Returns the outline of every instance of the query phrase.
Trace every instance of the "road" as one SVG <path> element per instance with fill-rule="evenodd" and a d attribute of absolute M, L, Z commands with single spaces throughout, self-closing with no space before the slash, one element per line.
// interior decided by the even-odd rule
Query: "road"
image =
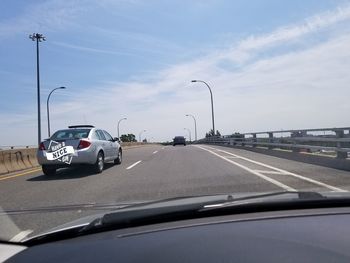
<path fill-rule="evenodd" d="M 289 190 L 335 191 L 339 192 L 350 191 L 350 172 L 293 161 L 242 150 L 216 146 L 203 145 L 175 146 L 151 145 L 124 150 L 123 163 L 119 165 L 108 164 L 105 170 L 100 174 L 93 174 L 87 169 L 60 170 L 55 176 L 44 176 L 41 171 L 11 175 L 4 175 L 0 177 L 0 206 L 2 210 L 7 210 L 70 204 L 128 202 L 151 200 L 182 196 L 222 193 L 265 192 Z M 70 221 L 96 211 L 77 211 L 55 212 L 40 214 L 5 216 L 0 216 L 0 238 L 6 237 L 19 238 L 28 235 L 33 235 L 39 232 Z"/>

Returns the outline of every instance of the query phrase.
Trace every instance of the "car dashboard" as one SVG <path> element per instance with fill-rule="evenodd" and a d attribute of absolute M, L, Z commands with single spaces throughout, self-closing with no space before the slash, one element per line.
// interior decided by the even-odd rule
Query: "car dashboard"
<path fill-rule="evenodd" d="M 186 220 L 108 231 L 27 247 L 13 245 L 8 247 L 15 254 L 6 262 L 141 262 L 350 262 L 350 208 L 338 208 L 293 210 L 240 214 Z M 0 251 L 4 250 L 0 245 Z"/>

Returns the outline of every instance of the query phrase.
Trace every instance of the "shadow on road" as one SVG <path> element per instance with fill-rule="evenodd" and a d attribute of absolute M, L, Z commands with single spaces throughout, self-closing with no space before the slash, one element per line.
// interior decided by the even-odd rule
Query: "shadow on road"
<path fill-rule="evenodd" d="M 94 175 L 98 176 L 100 174 L 95 174 L 91 167 L 76 167 L 74 168 L 65 168 L 57 170 L 56 175 L 50 176 L 49 176 L 42 174 L 38 176 L 31 178 L 27 179 L 27 181 L 50 181 L 57 180 L 76 179 Z M 110 163 L 106 163 L 104 169 L 104 171 L 109 169 L 113 167 L 114 165 Z"/>

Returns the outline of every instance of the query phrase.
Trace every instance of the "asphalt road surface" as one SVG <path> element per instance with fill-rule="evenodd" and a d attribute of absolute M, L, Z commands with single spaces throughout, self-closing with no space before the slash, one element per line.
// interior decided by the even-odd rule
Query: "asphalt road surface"
<path fill-rule="evenodd" d="M 343 171 L 274 157 L 252 152 L 224 147 L 207 145 L 173 146 L 151 145 L 124 150 L 122 165 L 109 164 L 101 174 L 92 174 L 88 168 L 80 169 L 61 170 L 54 176 L 46 176 L 40 171 L 13 174 L 0 176 L 0 209 L 7 210 L 64 205 L 99 203 L 130 202 L 161 199 L 182 196 L 224 193 L 268 192 L 290 190 L 333 191 L 350 191 L 350 172 Z M 26 236 L 31 236 L 43 231 L 89 214 L 98 213 L 94 211 L 77 210 L 71 211 L 24 215 L 0 216 L 0 239 L 11 238 L 16 241 Z"/>

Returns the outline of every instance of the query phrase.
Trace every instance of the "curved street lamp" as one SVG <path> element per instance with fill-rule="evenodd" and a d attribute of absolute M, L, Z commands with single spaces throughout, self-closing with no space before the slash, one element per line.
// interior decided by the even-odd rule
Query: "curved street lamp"
<path fill-rule="evenodd" d="M 189 141 L 191 144 L 191 133 L 190 129 L 186 128 L 183 129 L 186 130 L 189 132 Z"/>
<path fill-rule="evenodd" d="M 127 120 L 127 118 L 123 118 L 119 120 L 117 126 L 118 139 L 120 140 L 120 132 L 119 125 L 120 127 L 120 122 L 124 120 Z"/>
<path fill-rule="evenodd" d="M 66 87 L 60 87 L 53 89 L 49 94 L 47 100 L 47 114 L 48 130 L 48 137 L 50 137 L 50 120 L 49 113 L 50 115 L 49 106 L 49 102 L 51 95 L 55 90 L 62 89 L 66 89 Z"/>
<path fill-rule="evenodd" d="M 143 132 L 146 132 L 146 130 L 142 130 L 139 134 L 139 142 L 141 142 L 141 136 Z"/>
<path fill-rule="evenodd" d="M 197 141 L 197 130 L 196 119 L 193 115 L 189 114 L 186 114 L 187 117 L 192 117 L 194 121 L 195 133 L 195 141 Z"/>
<path fill-rule="evenodd" d="M 205 84 L 208 88 L 210 92 L 211 99 L 211 103 L 212 119 L 212 123 L 213 135 L 215 135 L 215 130 L 214 115 L 213 97 L 211 88 L 210 87 L 205 81 L 199 80 L 193 80 L 190 82 L 200 82 Z"/>

